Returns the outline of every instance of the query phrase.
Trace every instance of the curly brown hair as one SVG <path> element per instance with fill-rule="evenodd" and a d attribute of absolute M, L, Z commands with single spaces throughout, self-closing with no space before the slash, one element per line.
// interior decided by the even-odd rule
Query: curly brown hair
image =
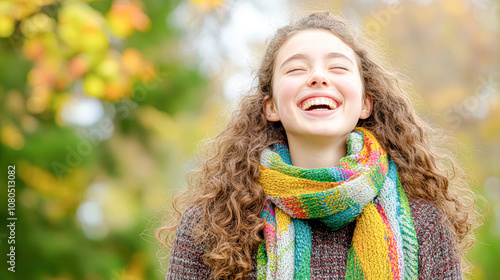
<path fill-rule="evenodd" d="M 203 260 L 211 267 L 212 279 L 245 279 L 252 269 L 252 257 L 262 239 L 261 230 L 264 223 L 260 216 L 265 200 L 264 192 L 256 183 L 259 176 L 259 164 L 261 152 L 275 143 L 286 141 L 286 135 L 280 122 L 268 122 L 264 114 L 264 100 L 272 98 L 272 80 L 276 55 L 286 40 L 295 33 L 305 30 L 316 29 L 328 30 L 355 51 L 366 92 L 374 99 L 371 117 L 359 121 L 357 125 L 372 131 L 380 143 L 397 165 L 401 182 L 408 196 L 430 202 L 443 211 L 444 221 L 453 233 L 462 257 L 464 271 L 469 270 L 464 254 L 471 249 L 474 238 L 472 230 L 478 223 L 478 213 L 475 206 L 476 197 L 464 180 L 465 173 L 450 154 L 450 149 L 443 149 L 445 144 L 449 145 L 449 138 L 441 130 L 432 127 L 421 119 L 414 110 L 407 92 L 405 79 L 396 71 L 390 71 L 381 54 L 367 48 L 374 43 L 355 32 L 341 19 L 325 11 L 311 14 L 279 29 L 269 43 L 257 74 L 258 84 L 255 90 L 245 95 L 224 130 L 204 146 L 205 153 L 198 169 L 191 171 L 188 176 L 188 189 L 173 200 L 173 205 L 177 215 L 158 231 L 158 237 L 164 245 L 170 248 L 182 208 L 192 204 L 198 205 L 203 215 L 195 233 L 206 245 L 207 250 Z"/>

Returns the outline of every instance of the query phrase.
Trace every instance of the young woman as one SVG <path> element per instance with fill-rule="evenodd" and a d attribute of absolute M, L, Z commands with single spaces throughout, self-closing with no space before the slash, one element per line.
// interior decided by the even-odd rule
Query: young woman
<path fill-rule="evenodd" d="M 226 128 L 206 146 L 208 154 L 191 176 L 188 190 L 176 199 L 173 207 L 187 207 L 181 217 L 159 231 L 159 237 L 167 246 L 173 243 L 161 233 L 176 233 L 166 279 L 451 279 L 461 279 L 465 262 L 460 262 L 472 236 L 470 231 L 475 222 L 474 195 L 461 180 L 462 172 L 455 162 L 439 149 L 439 134 L 417 116 L 398 76 L 385 69 L 376 53 L 367 49 L 367 43 L 353 33 L 343 21 L 325 12 L 312 14 L 278 30 L 270 42 L 258 72 L 258 89 L 243 98 Z"/>

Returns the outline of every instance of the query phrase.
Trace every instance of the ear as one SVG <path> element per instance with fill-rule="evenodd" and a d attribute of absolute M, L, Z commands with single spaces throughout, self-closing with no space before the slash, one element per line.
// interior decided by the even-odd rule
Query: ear
<path fill-rule="evenodd" d="M 280 121 L 280 117 L 277 109 L 275 105 L 273 100 L 267 96 L 266 96 L 264 100 L 264 112 L 267 120 L 273 122 Z"/>
<path fill-rule="evenodd" d="M 366 93 L 365 92 L 365 97 L 363 98 L 363 102 L 360 117 L 360 119 L 367 119 L 371 114 L 373 106 L 373 98 L 370 94 Z"/>

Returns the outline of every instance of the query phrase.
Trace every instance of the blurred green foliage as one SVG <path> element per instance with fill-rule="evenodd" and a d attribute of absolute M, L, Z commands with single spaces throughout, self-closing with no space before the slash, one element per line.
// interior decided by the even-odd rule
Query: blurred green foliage
<path fill-rule="evenodd" d="M 229 103 L 213 83 L 199 68 L 197 59 L 182 52 L 181 38 L 189 28 L 173 26 L 172 13 L 182 0 L 157 1 L 153 0 L 129 1 L 122 0 L 72 1 L 47 0 L 35 1 L 7 0 L 0 3 L 0 164 L 0 180 L 5 188 L 0 194 L 1 205 L 0 220 L 7 221 L 7 165 L 16 165 L 16 273 L 7 271 L 8 232 L 4 226 L 0 231 L 1 279 L 163 279 L 165 273 L 156 256 L 158 245 L 153 235 L 165 208 L 169 207 L 173 190 L 184 185 L 183 178 L 197 144 L 216 123 L 217 117 Z M 439 0 L 423 5 L 412 2 L 390 5 L 378 0 L 369 5 L 356 1 L 313 1 L 333 11 L 357 11 L 364 27 L 375 36 L 383 39 L 392 63 L 406 71 L 415 82 L 415 106 L 430 121 L 448 129 L 465 145 L 457 153 L 467 169 L 472 173 L 471 188 L 487 197 L 488 205 L 481 204 L 482 210 L 489 210 L 470 258 L 475 265 L 472 279 L 496 279 L 500 265 L 500 213 L 500 147 L 500 55 L 498 51 L 499 27 L 481 23 L 470 1 Z M 193 7 L 192 22 L 204 17 L 230 17 L 232 7 L 219 0 L 192 0 L 183 4 Z M 99 116 L 92 124 L 70 122 L 70 115 L 88 118 Z M 76 106 L 98 100 L 99 110 Z M 291 0 L 300 10 L 307 10 Z"/>
<path fill-rule="evenodd" d="M 157 212 L 169 205 L 168 186 L 179 186 L 179 170 L 205 132 L 199 120 L 210 118 L 217 110 L 207 108 L 205 101 L 211 93 L 206 78 L 197 70 L 197 66 L 182 59 L 177 44 L 180 31 L 168 24 L 168 17 L 179 1 L 47 1 L 9 1 L 0 3 L 0 52 L 1 145 L 0 149 L 2 172 L 0 176 L 2 182 L 7 182 L 7 165 L 16 165 L 16 273 L 7 270 L 8 231 L 1 229 L 1 279 L 160 279 L 165 277 L 155 253 L 159 248 L 153 235 L 161 216 Z M 75 97 L 78 102 L 90 95 L 99 100 L 104 112 L 101 120 L 91 125 L 69 124 L 64 112 Z M 8 216 L 6 203 L 0 218 L 5 222 Z M 85 108 L 84 113 L 91 117 L 97 111 Z M 6 184 L 0 199 L 7 202 Z M 69 107 L 70 114 L 74 114 L 78 107 Z M 100 216 L 94 224 L 85 221 Z"/>

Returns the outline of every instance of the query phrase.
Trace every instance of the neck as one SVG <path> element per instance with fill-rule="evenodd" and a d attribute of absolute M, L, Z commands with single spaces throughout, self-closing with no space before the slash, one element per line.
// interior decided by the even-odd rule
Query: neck
<path fill-rule="evenodd" d="M 292 164 L 295 166 L 309 169 L 326 168 L 336 166 L 341 158 L 346 156 L 347 146 L 346 142 L 347 136 L 345 139 L 341 138 L 326 141 L 318 141 L 317 137 L 314 142 L 310 139 L 299 139 L 289 138 L 288 143 Z"/>

